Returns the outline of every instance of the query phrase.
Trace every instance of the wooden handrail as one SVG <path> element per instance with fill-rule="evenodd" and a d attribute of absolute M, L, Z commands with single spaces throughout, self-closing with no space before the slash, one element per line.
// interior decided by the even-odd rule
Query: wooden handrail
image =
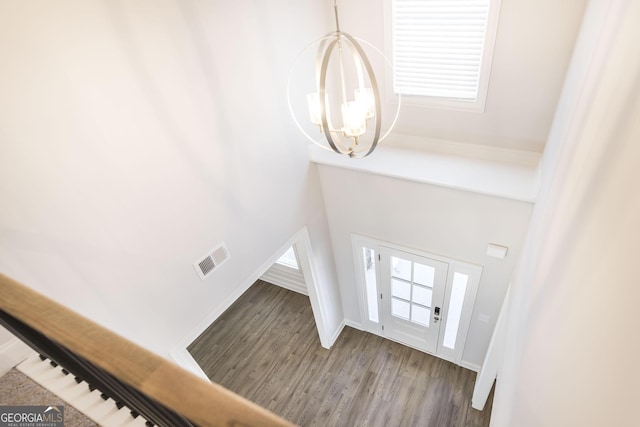
<path fill-rule="evenodd" d="M 210 383 L 158 356 L 14 280 L 0 273 L 0 309 L 109 373 L 121 381 L 131 386 L 198 425 L 209 426 L 292 426 L 292 424 L 257 405 L 216 384 Z"/>

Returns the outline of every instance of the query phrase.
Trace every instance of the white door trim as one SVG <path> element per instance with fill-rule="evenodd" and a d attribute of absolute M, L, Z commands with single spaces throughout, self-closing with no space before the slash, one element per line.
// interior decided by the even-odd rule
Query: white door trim
<path fill-rule="evenodd" d="M 369 320 L 367 305 L 367 298 L 364 267 L 361 251 L 362 246 L 375 250 L 376 258 L 380 253 L 380 248 L 385 247 L 431 259 L 449 264 L 445 297 L 442 309 L 444 313 L 441 317 L 441 331 L 435 356 L 439 357 L 461 366 L 468 367 L 462 360 L 463 355 L 483 268 L 479 265 L 440 255 L 431 253 L 369 237 L 351 233 L 352 247 L 356 276 L 355 280 L 362 326 L 363 330 L 389 339 L 382 330 L 382 322 L 376 323 Z M 456 338 L 456 343 L 453 350 L 443 347 L 444 333 L 446 329 L 447 316 L 453 278 L 456 272 L 468 275 L 469 279 L 467 285 L 462 313 Z M 376 279 L 378 286 L 378 296 L 380 291 L 381 278 L 379 264 L 376 266 Z M 378 308 L 379 318 L 382 319 L 382 308 L 378 297 Z"/>
<path fill-rule="evenodd" d="M 318 280 L 318 276 L 313 258 L 312 248 L 308 228 L 304 227 L 292 238 L 298 258 L 299 267 L 303 274 L 310 301 L 312 308 L 319 337 L 322 347 L 329 349 L 333 343 L 333 334 L 330 330 L 326 315 L 327 309 L 326 304 L 321 297 L 322 290 Z M 286 244 L 284 249 L 278 257 L 282 255 L 288 248 Z"/>
<path fill-rule="evenodd" d="M 355 279 L 357 291 L 361 323 L 361 329 L 368 332 L 383 336 L 381 328 L 381 324 L 369 320 L 369 316 L 365 278 L 364 262 L 361 253 L 361 248 L 365 247 L 375 250 L 376 254 L 379 254 L 380 241 L 351 233 L 353 259 L 355 267 L 356 277 Z M 376 283 L 380 283 L 380 270 L 376 261 Z M 378 302 L 378 316 L 381 317 L 380 309 L 380 305 Z"/>

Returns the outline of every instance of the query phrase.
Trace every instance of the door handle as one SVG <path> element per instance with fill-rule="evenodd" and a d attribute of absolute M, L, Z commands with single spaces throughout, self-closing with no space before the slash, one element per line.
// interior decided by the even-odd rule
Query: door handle
<path fill-rule="evenodd" d="M 440 307 L 435 307 L 434 310 L 434 323 L 437 323 L 440 319 Z"/>

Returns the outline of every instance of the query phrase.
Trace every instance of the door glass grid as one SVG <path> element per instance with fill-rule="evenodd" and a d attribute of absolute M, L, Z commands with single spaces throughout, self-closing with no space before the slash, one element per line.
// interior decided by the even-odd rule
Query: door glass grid
<path fill-rule="evenodd" d="M 411 301 L 411 283 L 402 281 L 396 279 L 392 279 L 391 283 L 392 289 L 391 288 L 392 296 L 409 301 Z"/>
<path fill-rule="evenodd" d="M 393 256 L 391 257 L 392 273 L 391 271 L 392 276 L 407 281 L 411 281 L 412 275 L 412 262 L 405 259 Z"/>
<path fill-rule="evenodd" d="M 413 284 L 413 301 L 419 304 L 427 307 L 431 307 L 432 295 L 432 288 L 424 287 L 419 285 Z"/>
<path fill-rule="evenodd" d="M 424 326 L 428 327 L 430 322 L 431 308 L 433 289 L 432 289 L 435 277 L 435 268 L 398 257 L 391 256 L 391 314 L 396 317 Z"/>
<path fill-rule="evenodd" d="M 419 263 L 414 263 L 414 282 L 415 282 L 424 286 L 433 287 L 435 275 L 435 268 L 431 266 L 424 265 Z"/>

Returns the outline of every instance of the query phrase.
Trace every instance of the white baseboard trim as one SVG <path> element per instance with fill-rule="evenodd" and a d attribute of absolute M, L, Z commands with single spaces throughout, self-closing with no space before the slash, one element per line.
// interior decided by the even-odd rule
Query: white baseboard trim
<path fill-rule="evenodd" d="M 345 319 L 342 324 L 340 331 L 346 326 L 375 335 L 385 339 L 389 339 L 396 342 L 396 341 L 384 336 L 381 332 L 377 331 L 372 331 L 366 330 L 362 324 L 349 319 Z M 481 370 L 481 366 L 476 364 L 464 361 L 461 361 L 458 365 L 462 367 L 473 371 L 477 373 Z M 407 344 L 401 343 L 400 344 L 407 346 Z M 332 343 L 337 339 L 337 335 Z M 453 360 L 452 363 L 456 363 Z"/>
<path fill-rule="evenodd" d="M 345 319 L 344 322 L 345 325 L 361 331 L 365 331 L 365 330 L 362 324 L 358 322 L 353 321 L 349 319 Z"/>
<path fill-rule="evenodd" d="M 171 352 L 170 354 L 184 350 L 197 338 L 216 320 L 237 300 L 256 282 L 249 280 L 239 287 L 230 295 L 214 308 L 204 320 L 200 322 L 198 326 L 187 336 L 177 348 L 177 349 Z M 258 280 L 259 276 L 255 279 Z"/>
<path fill-rule="evenodd" d="M 169 354 L 170 358 L 178 365 L 184 369 L 210 382 L 209 378 L 207 376 L 196 361 L 188 351 L 186 348 L 184 349 L 178 349 L 174 351 Z"/>
<path fill-rule="evenodd" d="M 343 320 L 338 327 L 334 332 L 331 337 L 330 342 L 330 344 L 328 348 L 331 348 L 335 343 L 342 332 L 345 326 L 345 321 Z"/>
<path fill-rule="evenodd" d="M 0 347 L 0 376 L 8 371 L 26 359 L 35 352 L 32 349 L 17 338 L 13 338 L 1 346 Z"/>
<path fill-rule="evenodd" d="M 195 329 L 180 342 L 178 344 L 171 353 L 185 349 L 199 336 L 216 320 L 259 279 L 263 276 L 282 254 L 290 247 L 295 244 L 299 252 L 299 262 L 305 276 L 306 287 L 308 291 L 311 304 L 314 312 L 314 316 L 320 337 L 320 341 L 326 343 L 329 336 L 326 326 L 327 322 L 324 313 L 322 304 L 320 304 L 315 286 L 317 286 L 317 274 L 314 273 L 313 265 L 308 265 L 312 259 L 311 248 L 309 238 L 308 228 L 304 227 L 291 238 L 275 253 L 260 266 L 231 294 L 213 309 L 208 316 L 199 323 Z M 343 326 L 340 326 L 335 335 L 336 340 Z M 311 285 L 313 288 L 313 293 L 308 289 Z M 329 348 L 333 341 L 328 347 L 323 345 L 324 348 Z M 309 278 L 306 277 L 308 273 Z"/>
<path fill-rule="evenodd" d="M 309 296 L 304 277 L 301 271 L 290 267 L 281 265 L 276 263 L 259 278 L 264 281 L 281 287 L 289 290 Z"/>
<path fill-rule="evenodd" d="M 304 295 L 308 297 L 309 295 L 307 291 L 291 285 L 285 282 L 279 281 L 277 282 L 271 279 L 269 280 L 263 276 L 260 280 L 262 280 L 267 283 L 298 293 Z"/>
<path fill-rule="evenodd" d="M 182 342 L 177 346 L 175 351 L 179 351 L 186 348 L 212 324 L 216 320 L 259 279 L 265 274 L 282 254 L 298 240 L 300 235 L 307 229 L 305 227 L 281 247 L 282 248 L 268 259 L 260 266 L 230 295 L 213 309 L 206 318 L 202 320 L 192 332 L 184 338 Z"/>
<path fill-rule="evenodd" d="M 459 363 L 459 367 L 460 366 L 473 371 L 477 373 L 481 370 L 481 366 L 480 366 L 476 364 L 464 361 L 462 361 Z"/>
<path fill-rule="evenodd" d="M 478 397 L 476 393 L 474 393 L 472 397 L 471 403 L 471 407 L 476 410 L 483 411 L 485 408 L 486 403 L 487 399 L 486 398 Z M 496 388 L 498 387 L 498 383 L 495 379 L 491 381 L 491 382 L 489 390 L 494 387 L 494 383 Z M 476 384 L 478 380 L 478 378 L 477 377 L 476 380 Z M 494 392 L 495 394 L 495 389 Z"/>

